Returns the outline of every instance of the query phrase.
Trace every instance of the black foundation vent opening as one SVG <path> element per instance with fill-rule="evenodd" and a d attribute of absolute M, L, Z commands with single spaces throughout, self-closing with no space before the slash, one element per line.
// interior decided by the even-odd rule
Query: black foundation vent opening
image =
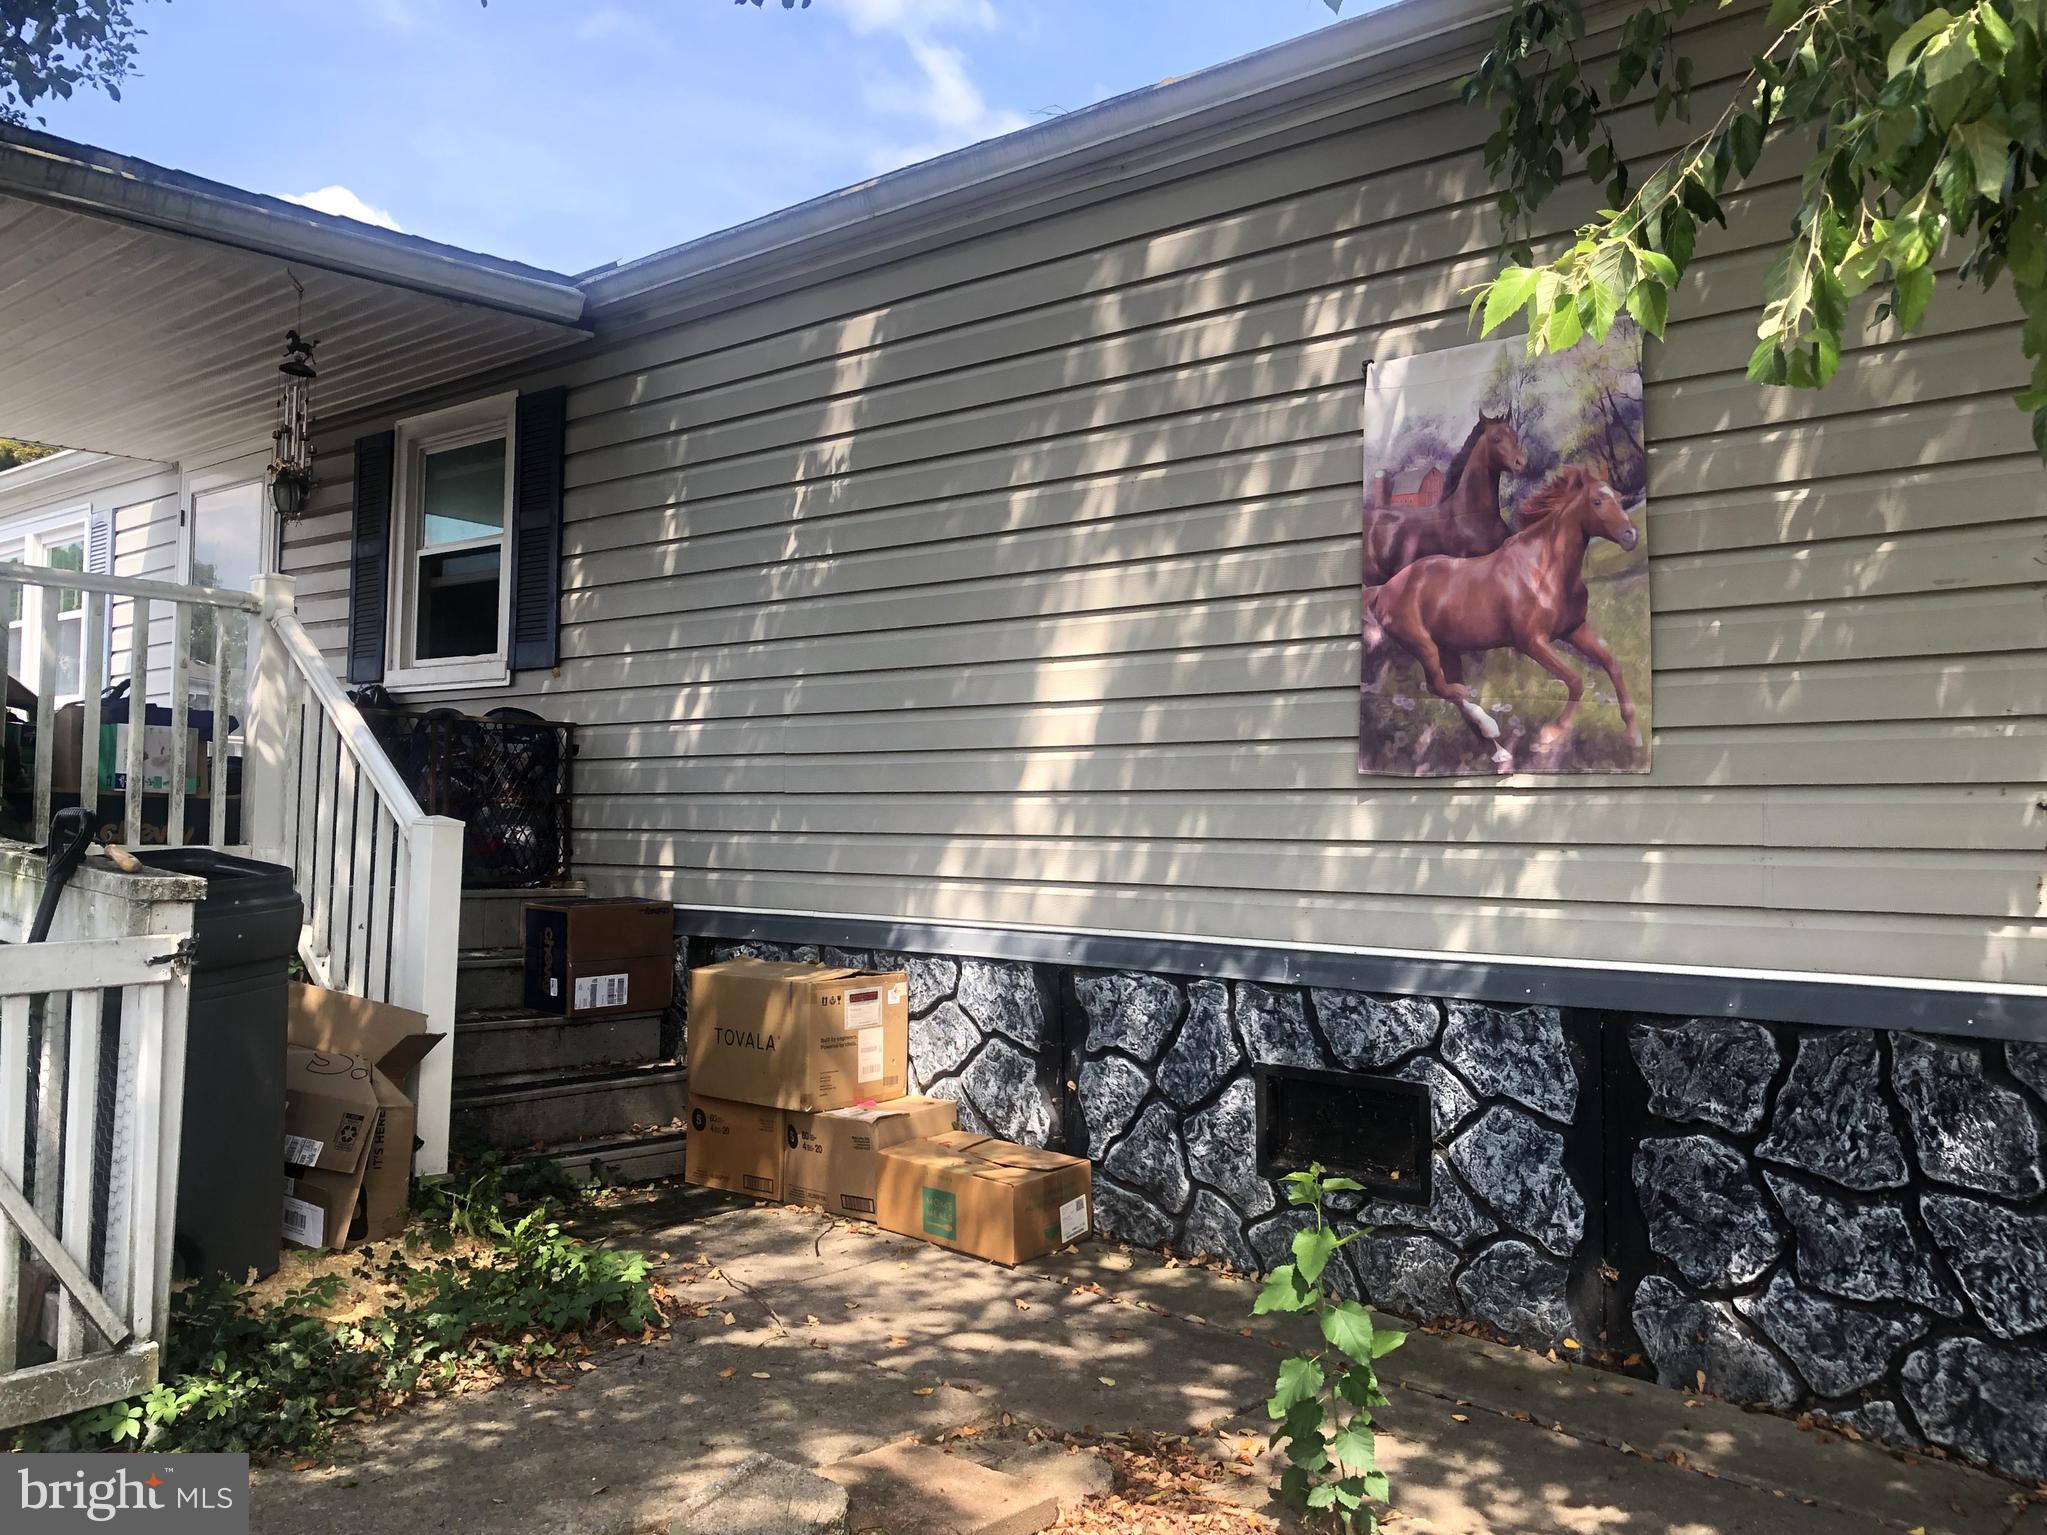
<path fill-rule="evenodd" d="M 1425 1206 L 1431 1198 L 1431 1100 L 1427 1084 L 1400 1079 L 1295 1067 L 1261 1066 L 1256 1068 L 1258 1157 L 1261 1174 L 1275 1179 L 1319 1163 L 1326 1173 L 1355 1179 L 1377 1198 Z"/>

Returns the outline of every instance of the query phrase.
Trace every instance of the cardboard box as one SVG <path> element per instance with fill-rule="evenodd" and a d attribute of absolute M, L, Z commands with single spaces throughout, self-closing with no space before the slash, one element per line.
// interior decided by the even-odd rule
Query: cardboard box
<path fill-rule="evenodd" d="M 816 1206 L 838 1216 L 867 1220 L 876 1219 L 881 1150 L 951 1131 L 956 1125 L 956 1105 L 949 1100 L 907 1097 L 876 1104 L 860 1105 L 818 1113 L 788 1112 L 789 1131 L 783 1166 L 783 1197 L 787 1203 Z"/>
<path fill-rule="evenodd" d="M 306 985 L 291 987 L 286 1074 L 286 1135 L 283 1158 L 293 1171 L 285 1195 L 284 1228 L 287 1239 L 304 1246 L 342 1249 L 358 1241 L 393 1236 L 403 1229 L 417 1112 L 401 1083 L 443 1036 L 432 1031 L 424 1014 Z"/>
<path fill-rule="evenodd" d="M 83 705 L 74 702 L 56 709 L 53 724 L 53 788 L 59 793 L 78 793 L 83 763 Z M 102 791 L 125 792 L 129 725 L 123 722 L 100 725 L 96 787 Z M 169 723 L 144 725 L 143 792 L 167 793 L 170 786 L 170 762 L 173 734 Z M 187 727 L 186 792 L 202 796 L 210 794 L 210 764 L 207 754 L 211 734 L 195 725 Z"/>
<path fill-rule="evenodd" d="M 690 972 L 688 1063 L 691 1087 L 711 1097 L 812 1112 L 901 1097 L 907 1090 L 908 985 L 906 975 L 739 957 Z"/>
<path fill-rule="evenodd" d="M 1044 1255 L 1087 1235 L 1092 1230 L 1091 1171 L 1088 1161 L 1053 1152 L 1033 1150 L 964 1130 L 886 1149 L 880 1153 L 878 1200 L 880 1224 L 889 1230 L 1011 1266 Z"/>
<path fill-rule="evenodd" d="M 525 998 L 528 1008 L 573 1019 L 656 1012 L 668 1007 L 673 1000 L 675 947 L 672 904 L 630 898 L 529 903 L 525 908 Z"/>
<path fill-rule="evenodd" d="M 691 1183 L 772 1200 L 781 1198 L 783 1161 L 790 1133 L 786 1114 L 772 1107 L 706 1098 L 691 1094 L 685 1152 L 685 1180 Z"/>

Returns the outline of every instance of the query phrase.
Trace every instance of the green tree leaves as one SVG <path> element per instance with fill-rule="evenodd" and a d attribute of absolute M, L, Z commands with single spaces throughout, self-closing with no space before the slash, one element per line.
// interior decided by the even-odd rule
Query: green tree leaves
<path fill-rule="evenodd" d="M 25 123 L 36 104 L 51 99 L 68 99 L 79 88 L 104 90 L 114 101 L 120 101 L 119 83 L 131 73 L 136 39 L 145 35 L 130 15 L 138 0 L 9 0 L 0 7 L 0 122 Z"/>
<path fill-rule="evenodd" d="M 1647 79 L 1680 111 L 1689 104 L 1690 67 L 1675 52 L 1675 28 L 1690 0 L 1653 0 L 1622 22 L 1606 83 L 1588 81 L 1574 46 L 1580 24 L 1563 0 L 1515 0 L 1465 93 L 1496 110 L 1499 127 L 1487 144 L 1510 261 L 1474 294 L 1473 314 L 1487 333 L 1525 312 L 1531 352 L 1564 349 L 1588 332 L 1599 337 L 1622 311 L 1653 336 L 1663 334 L 1704 223 L 1726 223 L 1725 200 L 1757 173 L 1773 135 L 1795 142 L 1805 155 L 1792 231 L 1767 276 L 1748 376 L 1768 386 L 1823 388 L 1838 370 L 1855 300 L 1875 290 L 1871 320 L 1910 334 L 1924 323 L 1951 252 L 1960 252 L 1956 276 L 1990 287 L 2006 277 L 2028 318 L 2047 314 L 2047 4 L 2039 0 L 1986 0 L 1957 10 L 1916 0 L 1776 0 L 1758 25 L 1753 67 L 1717 118 L 1627 195 L 1613 185 L 1615 165 L 1571 103 L 1589 91 L 1602 115 Z M 1530 216 L 1570 173 L 1606 183 L 1612 205 L 1538 263 L 1528 245 Z M 2035 439 L 2047 444 L 2047 324 L 2028 325 L 2023 348 L 2035 371 L 2018 404 L 2035 414 Z"/>

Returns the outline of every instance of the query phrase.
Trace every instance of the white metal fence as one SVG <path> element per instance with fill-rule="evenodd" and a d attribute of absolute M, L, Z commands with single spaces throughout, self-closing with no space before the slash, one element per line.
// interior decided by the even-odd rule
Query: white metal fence
<path fill-rule="evenodd" d="M 195 878 L 122 876 L 92 864 L 80 869 L 64 892 L 47 942 L 22 943 L 44 889 L 43 860 L 32 851 L 0 846 L 0 1428 L 73 1412 L 147 1390 L 156 1380 L 168 1306 L 189 989 L 185 968 L 195 903 L 205 889 Z"/>

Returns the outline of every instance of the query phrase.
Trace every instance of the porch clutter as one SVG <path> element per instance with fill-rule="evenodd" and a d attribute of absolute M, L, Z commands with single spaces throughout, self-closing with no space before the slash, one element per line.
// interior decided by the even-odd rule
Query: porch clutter
<path fill-rule="evenodd" d="M 956 1108 L 950 1101 L 920 1097 L 906 1097 L 871 1105 L 856 1106 L 815 1114 L 787 1113 L 787 1153 L 784 1164 L 785 1198 L 788 1203 L 812 1206 L 843 1217 L 876 1220 L 882 1159 L 878 1153 L 955 1130 Z"/>
<path fill-rule="evenodd" d="M 530 902 L 525 909 L 525 1003 L 531 1009 L 573 1020 L 661 1011 L 670 1005 L 673 994 L 673 907 L 669 902 L 624 899 Z"/>
<path fill-rule="evenodd" d="M 737 958 L 691 972 L 689 1063 L 692 1094 L 812 1112 L 901 1097 L 907 1090 L 908 978 L 903 972 L 876 973 L 855 968 Z"/>
<path fill-rule="evenodd" d="M 703 1186 L 820 1209 L 1009 1265 L 1044 1256 L 1090 1233 L 1093 1225 L 1088 1161 L 956 1128 L 957 1105 L 950 1100 L 907 1096 L 909 974 L 739 955 L 690 971 L 688 1043 L 690 1102 L 685 1178 Z"/>
<path fill-rule="evenodd" d="M 399 1084 L 442 1039 L 421 1013 L 307 985 L 292 986 L 282 1159 L 291 1169 L 283 1197 L 283 1234 L 296 1246 L 343 1250 L 356 1243 L 395 1235 L 405 1227 L 417 1111 Z"/>
<path fill-rule="evenodd" d="M 1018 1145 L 956 1129 L 933 1138 L 896 1147 L 881 1153 L 878 1196 L 880 1223 L 889 1230 L 1012 1266 L 1046 1255 L 1087 1235 L 1091 1229 L 1090 1166 L 1084 1159 Z"/>

